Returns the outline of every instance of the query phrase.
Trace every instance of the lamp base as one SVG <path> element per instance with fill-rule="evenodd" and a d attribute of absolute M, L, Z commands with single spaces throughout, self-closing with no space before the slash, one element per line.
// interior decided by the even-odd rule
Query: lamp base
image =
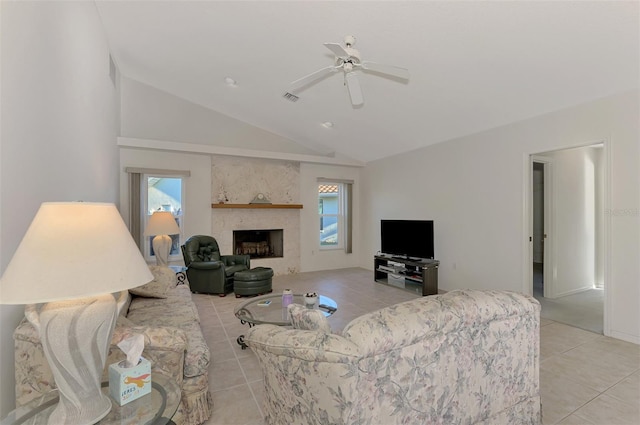
<path fill-rule="evenodd" d="M 112 406 L 110 398 L 101 391 L 101 379 L 119 307 L 111 293 L 93 297 L 73 300 L 52 302 L 45 304 L 38 314 L 33 306 L 29 306 L 25 312 L 27 318 L 39 332 L 42 346 L 55 380 L 59 393 L 59 403 L 49 419 L 50 424 L 72 424 L 77 425 L 94 424 L 108 414 Z"/>
<path fill-rule="evenodd" d="M 89 401 L 79 409 L 69 400 L 61 396 L 55 409 L 49 417 L 48 424 L 55 424 L 92 425 L 104 418 L 110 411 L 112 407 L 112 403 L 110 397 L 101 393 L 102 397 L 99 399 L 96 398 Z"/>
<path fill-rule="evenodd" d="M 153 238 L 152 243 L 153 248 L 156 259 L 157 266 L 168 266 L 168 261 L 172 244 L 172 240 L 170 236 L 166 235 L 158 235 Z"/>

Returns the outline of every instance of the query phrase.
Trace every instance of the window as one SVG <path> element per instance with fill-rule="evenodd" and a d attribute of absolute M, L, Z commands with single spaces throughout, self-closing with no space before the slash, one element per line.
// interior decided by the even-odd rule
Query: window
<path fill-rule="evenodd" d="M 320 182 L 318 185 L 318 194 L 320 226 L 320 249 L 342 248 L 344 239 L 343 234 L 343 228 L 344 224 L 343 217 L 344 204 L 342 183 Z"/>
<path fill-rule="evenodd" d="M 143 222 L 141 228 L 144 230 L 149 219 L 152 214 L 157 211 L 167 211 L 172 213 L 177 223 L 181 233 L 183 228 L 183 206 L 184 180 L 182 177 L 145 174 L 141 182 L 141 194 L 144 197 L 141 204 L 145 206 L 143 210 Z M 180 250 L 181 240 L 181 234 L 176 235 L 169 235 L 172 239 L 172 246 L 170 252 L 169 260 L 181 260 L 181 254 Z M 153 237 L 144 237 L 143 252 L 145 257 L 148 261 L 155 259 L 155 255 L 153 251 L 152 242 Z"/>

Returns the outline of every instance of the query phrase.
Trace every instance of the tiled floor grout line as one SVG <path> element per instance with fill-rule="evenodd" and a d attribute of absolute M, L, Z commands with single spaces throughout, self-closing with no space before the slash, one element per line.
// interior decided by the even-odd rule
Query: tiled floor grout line
<path fill-rule="evenodd" d="M 264 417 L 261 404 L 258 400 L 248 379 L 236 350 L 234 350 L 232 339 L 237 343 L 236 338 L 230 338 L 227 328 L 221 318 L 219 313 L 216 308 L 214 303 L 211 301 L 214 307 L 217 316 L 221 324 L 228 343 L 233 353 L 235 359 L 240 369 L 244 379 L 246 385 L 259 411 L 261 416 Z M 233 388 L 232 386 L 228 388 Z"/>
<path fill-rule="evenodd" d="M 597 393 L 596 395 L 586 401 L 569 413 L 555 422 L 554 425 L 560 423 L 576 413 L 587 405 L 603 395 L 615 398 L 617 400 L 622 403 L 627 404 L 627 402 L 611 395 L 606 393 L 611 389 L 640 370 L 640 368 L 638 368 L 607 387 L 607 388 L 601 391 L 587 385 L 578 382 L 568 375 L 564 378 L 578 385 L 582 385 L 592 390 Z M 562 356 L 571 351 L 585 345 L 591 343 L 603 335 L 598 335 L 590 340 L 578 344 L 564 351 L 552 354 L 545 359 L 540 361 L 540 366 L 542 367 L 543 362 L 547 361 L 557 356 Z M 543 326 L 561 322 L 556 322 L 552 321 L 552 322 Z M 544 425 L 550 425 L 549 423 Z"/>
<path fill-rule="evenodd" d="M 627 404 L 625 401 L 618 398 L 609 394 L 606 394 L 610 389 L 617 385 L 624 380 L 629 378 L 632 375 L 640 370 L 639 368 L 608 387 L 604 391 L 599 391 L 591 387 L 587 386 L 589 388 L 599 393 L 593 397 L 585 402 L 567 415 L 554 423 L 556 424 L 561 422 L 570 416 L 574 414 L 587 405 L 599 397 L 603 395 L 614 398 L 622 403 Z M 569 377 L 568 379 L 575 383 L 575 381 Z"/>
<path fill-rule="evenodd" d="M 245 383 L 247 382 L 239 384 L 230 386 L 220 390 L 212 391 L 215 393 L 226 391 L 233 389 L 242 387 L 248 384 Z"/>

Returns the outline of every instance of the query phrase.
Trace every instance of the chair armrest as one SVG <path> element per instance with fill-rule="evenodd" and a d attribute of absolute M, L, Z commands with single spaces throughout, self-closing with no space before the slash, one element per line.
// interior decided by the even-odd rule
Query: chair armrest
<path fill-rule="evenodd" d="M 297 330 L 264 324 L 255 326 L 248 331 L 244 341 L 255 353 L 264 375 L 264 395 L 263 412 L 269 424 L 349 424 L 362 423 L 362 413 L 359 408 L 359 377 L 358 366 L 360 358 L 357 345 L 340 336 L 317 331 Z"/>
<path fill-rule="evenodd" d="M 250 269 L 250 255 L 222 255 L 220 259 L 224 262 L 225 266 L 238 265 L 246 265 Z"/>
<path fill-rule="evenodd" d="M 178 328 L 166 326 L 117 326 L 113 335 L 103 375 L 103 381 L 108 380 L 108 365 L 127 359 L 126 356 L 117 345 L 121 341 L 135 334 L 142 334 L 144 338 L 144 348 L 142 356 L 151 362 L 152 368 L 152 373 L 160 373 L 174 378 L 180 387 L 182 387 L 184 372 L 185 355 L 187 347 L 187 338 L 185 332 Z"/>
<path fill-rule="evenodd" d="M 356 361 L 360 356 L 360 349 L 356 344 L 339 335 L 326 333 L 319 331 L 312 331 L 296 329 L 290 329 L 273 325 L 263 324 L 252 327 L 245 336 L 244 342 L 256 352 L 262 351 L 275 356 L 284 356 L 312 362 L 348 363 Z"/>
<path fill-rule="evenodd" d="M 207 262 L 191 262 L 189 266 L 189 268 L 197 269 L 202 270 L 214 270 L 219 269 L 225 265 L 222 261 L 209 261 Z"/>

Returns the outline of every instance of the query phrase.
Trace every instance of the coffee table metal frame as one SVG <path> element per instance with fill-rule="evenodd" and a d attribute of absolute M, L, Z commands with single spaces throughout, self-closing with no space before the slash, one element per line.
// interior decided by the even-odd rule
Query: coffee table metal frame
<path fill-rule="evenodd" d="M 249 327 L 259 324 L 271 324 L 279 326 L 289 326 L 291 323 L 287 313 L 286 309 L 282 307 L 282 294 L 269 294 L 261 296 L 254 297 L 236 307 L 234 311 L 235 316 L 240 320 L 242 324 L 249 324 Z M 331 316 L 337 309 L 337 304 L 333 299 L 319 294 L 318 305 L 315 307 L 322 312 L 326 317 Z M 293 299 L 293 303 L 304 305 L 304 294 L 294 294 Z M 244 335 L 240 335 L 236 340 L 243 350 L 248 346 L 244 342 Z M 270 301 L 269 305 L 265 305 L 264 301 Z"/>

